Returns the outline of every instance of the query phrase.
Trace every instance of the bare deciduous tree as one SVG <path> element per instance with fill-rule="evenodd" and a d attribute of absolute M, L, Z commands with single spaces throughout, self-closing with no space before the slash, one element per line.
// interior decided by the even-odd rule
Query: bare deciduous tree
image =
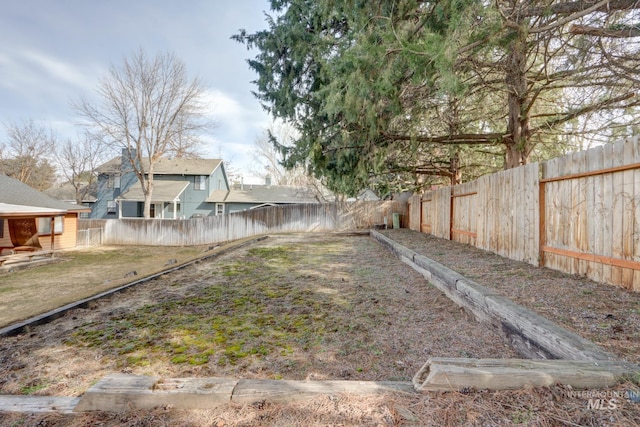
<path fill-rule="evenodd" d="M 48 189 L 55 180 L 55 170 L 49 160 L 54 154 L 56 145 L 56 138 L 52 130 L 36 124 L 31 120 L 7 124 L 5 126 L 8 138 L 0 149 L 0 172 L 40 190 Z"/>
<path fill-rule="evenodd" d="M 253 174 L 262 178 L 266 181 L 266 177 L 270 177 L 271 181 L 277 185 L 296 187 L 306 190 L 321 201 L 327 201 L 328 192 L 322 182 L 308 173 L 303 166 L 298 165 L 291 169 L 288 169 L 283 166 L 283 154 L 277 150 L 272 141 L 274 137 L 282 144 L 294 144 L 296 132 L 292 127 L 282 123 L 272 124 L 262 135 L 256 138 L 255 143 L 256 150 L 252 155 L 254 162 Z"/>
<path fill-rule="evenodd" d="M 203 100 L 204 86 L 200 79 L 188 77 L 184 63 L 172 54 L 159 54 L 152 58 L 147 56 L 142 49 L 126 58 L 119 67 L 112 66 L 108 75 L 101 82 L 97 90 L 99 99 L 97 105 L 84 98 L 73 107 L 86 119 L 89 128 L 101 135 L 104 143 L 111 147 L 123 148 L 128 154 L 131 165 L 141 185 L 144 196 L 144 217 L 149 219 L 154 181 L 154 165 L 162 156 L 172 153 L 184 154 L 187 150 L 183 143 L 196 141 L 198 133 L 211 126 L 204 120 L 205 106 Z"/>
<path fill-rule="evenodd" d="M 60 148 L 57 154 L 57 159 L 60 170 L 66 182 L 73 186 L 75 193 L 75 199 L 77 204 L 82 204 L 82 202 L 95 186 L 97 178 L 95 172 L 96 169 L 104 159 L 103 155 L 105 150 L 104 147 L 96 137 L 88 133 L 84 133 L 77 141 L 69 140 Z"/>

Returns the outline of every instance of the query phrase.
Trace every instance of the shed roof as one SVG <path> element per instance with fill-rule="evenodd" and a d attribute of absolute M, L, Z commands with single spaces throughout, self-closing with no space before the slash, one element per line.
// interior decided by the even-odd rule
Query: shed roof
<path fill-rule="evenodd" d="M 45 217 L 63 215 L 67 212 L 67 210 L 21 205 L 9 204 L 0 202 L 0 217 L 4 218 L 19 217 L 36 217 L 40 216 Z"/>
<path fill-rule="evenodd" d="M 11 205 L 51 209 L 67 212 L 82 212 L 91 210 L 83 206 L 75 205 L 71 204 L 52 198 L 20 181 L 5 175 L 0 175 L 0 203 Z"/>

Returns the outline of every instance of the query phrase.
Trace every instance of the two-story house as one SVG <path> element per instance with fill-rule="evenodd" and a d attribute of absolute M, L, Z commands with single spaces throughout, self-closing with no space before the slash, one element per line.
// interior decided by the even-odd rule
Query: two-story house
<path fill-rule="evenodd" d="M 214 191 L 228 191 L 229 186 L 222 160 L 216 159 L 161 158 L 154 165 L 154 183 L 151 202 L 151 217 L 172 219 L 181 218 L 189 218 L 195 215 L 209 215 L 224 209 L 206 201 Z M 91 218 L 122 218 L 143 216 L 144 198 L 141 185 L 131 166 L 129 159 L 123 155 L 104 164 L 98 168 L 97 199 L 93 206 Z M 143 168 L 148 171 L 148 163 Z"/>
<path fill-rule="evenodd" d="M 154 164 L 154 185 L 152 193 L 151 218 L 175 219 L 217 215 L 261 207 L 286 204 L 319 203 L 318 199 L 303 190 L 297 188 L 267 185 L 230 185 L 223 161 L 219 159 L 203 159 L 163 158 Z M 91 218 L 143 218 L 144 196 L 141 186 L 131 166 L 130 160 L 124 155 L 111 160 L 98 168 L 97 200 L 92 207 Z M 148 165 L 143 165 L 147 171 Z"/>

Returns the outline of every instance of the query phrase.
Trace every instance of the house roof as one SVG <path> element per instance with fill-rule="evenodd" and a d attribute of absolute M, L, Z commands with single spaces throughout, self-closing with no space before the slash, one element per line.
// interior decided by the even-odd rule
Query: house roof
<path fill-rule="evenodd" d="M 45 208 L 53 211 L 60 211 L 60 213 L 71 212 L 83 212 L 91 210 L 83 206 L 70 204 L 53 198 L 13 178 L 0 174 L 0 203 L 11 205 L 23 206 L 35 208 Z"/>
<path fill-rule="evenodd" d="M 209 195 L 207 199 L 206 198 L 206 202 L 213 203 L 220 203 L 224 202 L 228 192 L 227 190 L 213 190 Z"/>
<path fill-rule="evenodd" d="M 63 215 L 68 211 L 66 210 L 32 206 L 9 204 L 0 202 L 0 217 L 23 217 L 52 216 Z"/>
<path fill-rule="evenodd" d="M 152 202 L 170 202 L 177 201 L 182 193 L 189 185 L 189 181 L 179 180 L 163 180 L 161 181 L 154 181 L 154 184 L 152 194 Z M 144 194 L 140 182 L 137 182 L 124 193 L 117 197 L 117 200 L 136 201 L 144 201 Z"/>
<path fill-rule="evenodd" d="M 205 159 L 183 158 L 160 158 L 154 165 L 154 175 L 209 175 L 222 163 L 222 159 Z M 121 171 L 122 155 L 112 159 L 95 169 L 100 173 L 116 173 Z M 146 172 L 149 168 L 149 160 L 146 158 L 142 160 L 142 166 Z"/>
<path fill-rule="evenodd" d="M 68 183 L 64 183 L 59 185 L 56 185 L 44 191 L 45 194 L 57 200 L 64 201 L 68 203 L 74 204 L 76 203 L 75 198 L 75 189 L 72 184 Z M 84 203 L 92 203 L 96 201 L 95 186 L 96 185 L 92 185 L 82 201 Z M 83 186 L 83 190 L 87 189 L 86 185 Z"/>
<path fill-rule="evenodd" d="M 232 188 L 223 202 L 230 203 L 253 203 L 266 204 L 270 203 L 285 204 L 318 203 L 318 200 L 305 189 L 294 187 L 261 185 L 244 185 L 244 189 Z"/>

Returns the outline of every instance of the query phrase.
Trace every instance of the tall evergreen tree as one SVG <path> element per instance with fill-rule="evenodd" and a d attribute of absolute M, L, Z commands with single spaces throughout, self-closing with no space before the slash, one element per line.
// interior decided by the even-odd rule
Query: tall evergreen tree
<path fill-rule="evenodd" d="M 251 35 L 243 31 L 233 37 L 260 52 L 248 63 L 258 74 L 256 95 L 274 116 L 293 123 L 300 135 L 293 149 L 284 147 L 287 164 L 309 164 L 312 173 L 325 177 L 331 189 L 351 193 L 371 184 L 399 190 L 427 182 L 419 176 L 441 176 L 454 183 L 501 165 L 511 168 L 556 151 L 552 146 L 567 141 L 566 135 L 580 118 L 589 115 L 597 125 L 584 127 L 595 139 L 614 110 L 631 116 L 637 103 L 630 78 L 619 79 L 620 72 L 633 66 L 637 50 L 626 48 L 624 43 L 601 43 L 602 35 L 577 24 L 612 21 L 611 15 L 632 20 L 635 4 L 627 0 L 562 2 L 512 0 L 490 3 L 473 0 L 404 0 L 371 2 L 351 0 L 344 1 L 271 1 L 275 17 L 269 17 L 269 29 Z"/>

